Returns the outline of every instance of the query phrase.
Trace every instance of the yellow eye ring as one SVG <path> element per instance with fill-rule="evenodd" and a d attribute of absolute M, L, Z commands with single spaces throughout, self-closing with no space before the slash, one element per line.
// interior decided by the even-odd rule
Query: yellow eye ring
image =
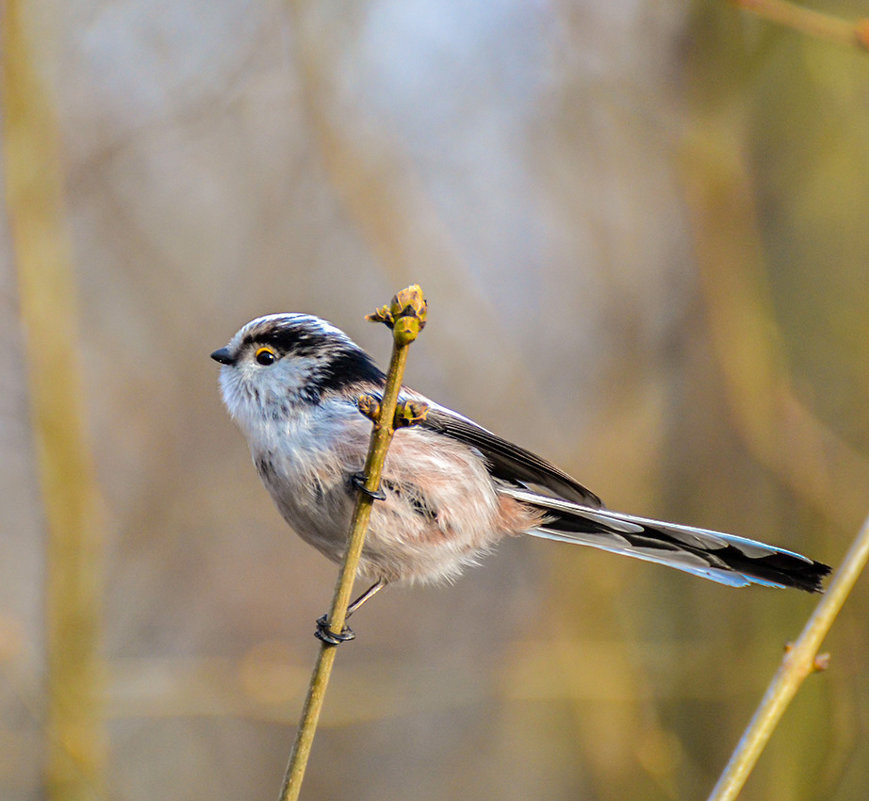
<path fill-rule="evenodd" d="M 270 347 L 261 347 L 256 350 L 254 357 L 257 363 L 263 366 L 268 366 L 273 364 L 278 359 L 276 354 Z"/>

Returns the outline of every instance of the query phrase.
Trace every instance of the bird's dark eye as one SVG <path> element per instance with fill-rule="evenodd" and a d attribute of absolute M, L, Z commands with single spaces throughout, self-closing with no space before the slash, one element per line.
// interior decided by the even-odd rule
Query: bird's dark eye
<path fill-rule="evenodd" d="M 270 347 L 260 347 L 255 353 L 254 357 L 257 363 L 263 366 L 268 366 L 273 364 L 278 359 L 276 354 Z"/>

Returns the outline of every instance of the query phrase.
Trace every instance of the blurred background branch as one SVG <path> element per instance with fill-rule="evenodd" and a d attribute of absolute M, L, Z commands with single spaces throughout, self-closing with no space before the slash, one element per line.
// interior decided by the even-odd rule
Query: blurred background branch
<path fill-rule="evenodd" d="M 724 118 L 701 128 L 706 133 L 686 145 L 685 184 L 694 225 L 697 264 L 712 345 L 720 368 L 734 427 L 757 460 L 773 472 L 798 497 L 839 526 L 854 525 L 864 509 L 869 478 L 869 461 L 815 416 L 794 392 L 781 334 L 772 307 L 750 184 L 737 141 Z M 727 219 L 726 229 L 719 221 Z"/>
<path fill-rule="evenodd" d="M 26 3 L 11 0 L 4 5 L 2 59 L 4 165 L 6 204 L 17 274 L 21 321 L 24 327 L 30 392 L 30 411 L 39 464 L 45 520 L 45 600 L 46 674 L 45 715 L 45 796 L 54 801 L 89 801 L 103 797 L 105 756 L 101 716 L 102 670 L 99 654 L 102 594 L 102 539 L 98 517 L 94 469 L 85 434 L 85 410 L 82 394 L 82 364 L 78 351 L 76 289 L 67 237 L 59 137 L 52 93 L 40 74 L 30 6 Z"/>
<path fill-rule="evenodd" d="M 730 2 L 755 15 L 813 37 L 845 46 L 859 47 L 865 49 L 869 48 L 869 19 L 864 18 L 852 23 L 838 17 L 812 10 L 784 0 L 729 0 Z"/>

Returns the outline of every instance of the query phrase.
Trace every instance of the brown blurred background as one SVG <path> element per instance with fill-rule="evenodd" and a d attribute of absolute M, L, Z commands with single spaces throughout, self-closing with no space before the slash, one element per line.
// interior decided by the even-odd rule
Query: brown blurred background
<path fill-rule="evenodd" d="M 316 645 L 311 625 L 330 600 L 336 569 L 287 530 L 258 481 L 243 441 L 221 407 L 210 353 L 253 315 L 289 310 L 315 313 L 337 323 L 385 363 L 390 338 L 361 318 L 407 283 L 421 282 L 430 302 L 430 323 L 411 355 L 407 383 L 558 462 L 618 509 L 759 537 L 837 565 L 869 506 L 869 180 L 869 59 L 773 26 L 722 3 L 390 0 L 113 2 L 6 1 L 26 48 L 4 56 L 29 60 L 34 73 L 21 106 L 4 99 L 6 125 L 40 107 L 36 128 L 59 147 L 63 238 L 76 293 L 63 296 L 78 329 L 70 338 L 27 326 L 28 286 L 15 267 L 41 241 L 0 228 L 0 735 L 0 799 L 44 799 L 43 765 L 49 752 L 45 603 L 51 577 L 31 387 L 57 385 L 39 360 L 59 346 L 72 349 L 99 498 L 97 568 L 100 698 L 97 714 L 105 739 L 68 746 L 98 752 L 94 799 L 276 798 Z M 530 539 L 509 543 L 451 588 L 388 590 L 354 621 L 359 640 L 341 651 L 303 793 L 308 799 L 515 799 L 700 799 L 709 791 L 781 656 L 814 606 L 810 595 L 757 588 L 737 591 L 642 562 Z M 863 580 L 828 639 L 832 668 L 806 682 L 744 792 L 744 799 L 864 799 L 869 785 L 869 589 Z M 844 18 L 866 12 L 862 3 L 820 3 Z"/>

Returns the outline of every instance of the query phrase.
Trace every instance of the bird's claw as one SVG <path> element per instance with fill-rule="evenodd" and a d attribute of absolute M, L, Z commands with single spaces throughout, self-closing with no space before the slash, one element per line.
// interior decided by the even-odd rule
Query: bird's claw
<path fill-rule="evenodd" d="M 327 615 L 325 614 L 316 620 L 315 636 L 325 644 L 332 646 L 336 646 L 348 641 L 355 639 L 355 634 L 349 627 L 345 626 L 341 632 L 337 633 L 331 630 Z"/>
<path fill-rule="evenodd" d="M 365 486 L 366 478 L 362 473 L 356 473 L 351 476 L 351 482 L 355 488 L 359 490 L 373 500 L 386 500 L 386 494 L 381 490 L 370 490 Z"/>

